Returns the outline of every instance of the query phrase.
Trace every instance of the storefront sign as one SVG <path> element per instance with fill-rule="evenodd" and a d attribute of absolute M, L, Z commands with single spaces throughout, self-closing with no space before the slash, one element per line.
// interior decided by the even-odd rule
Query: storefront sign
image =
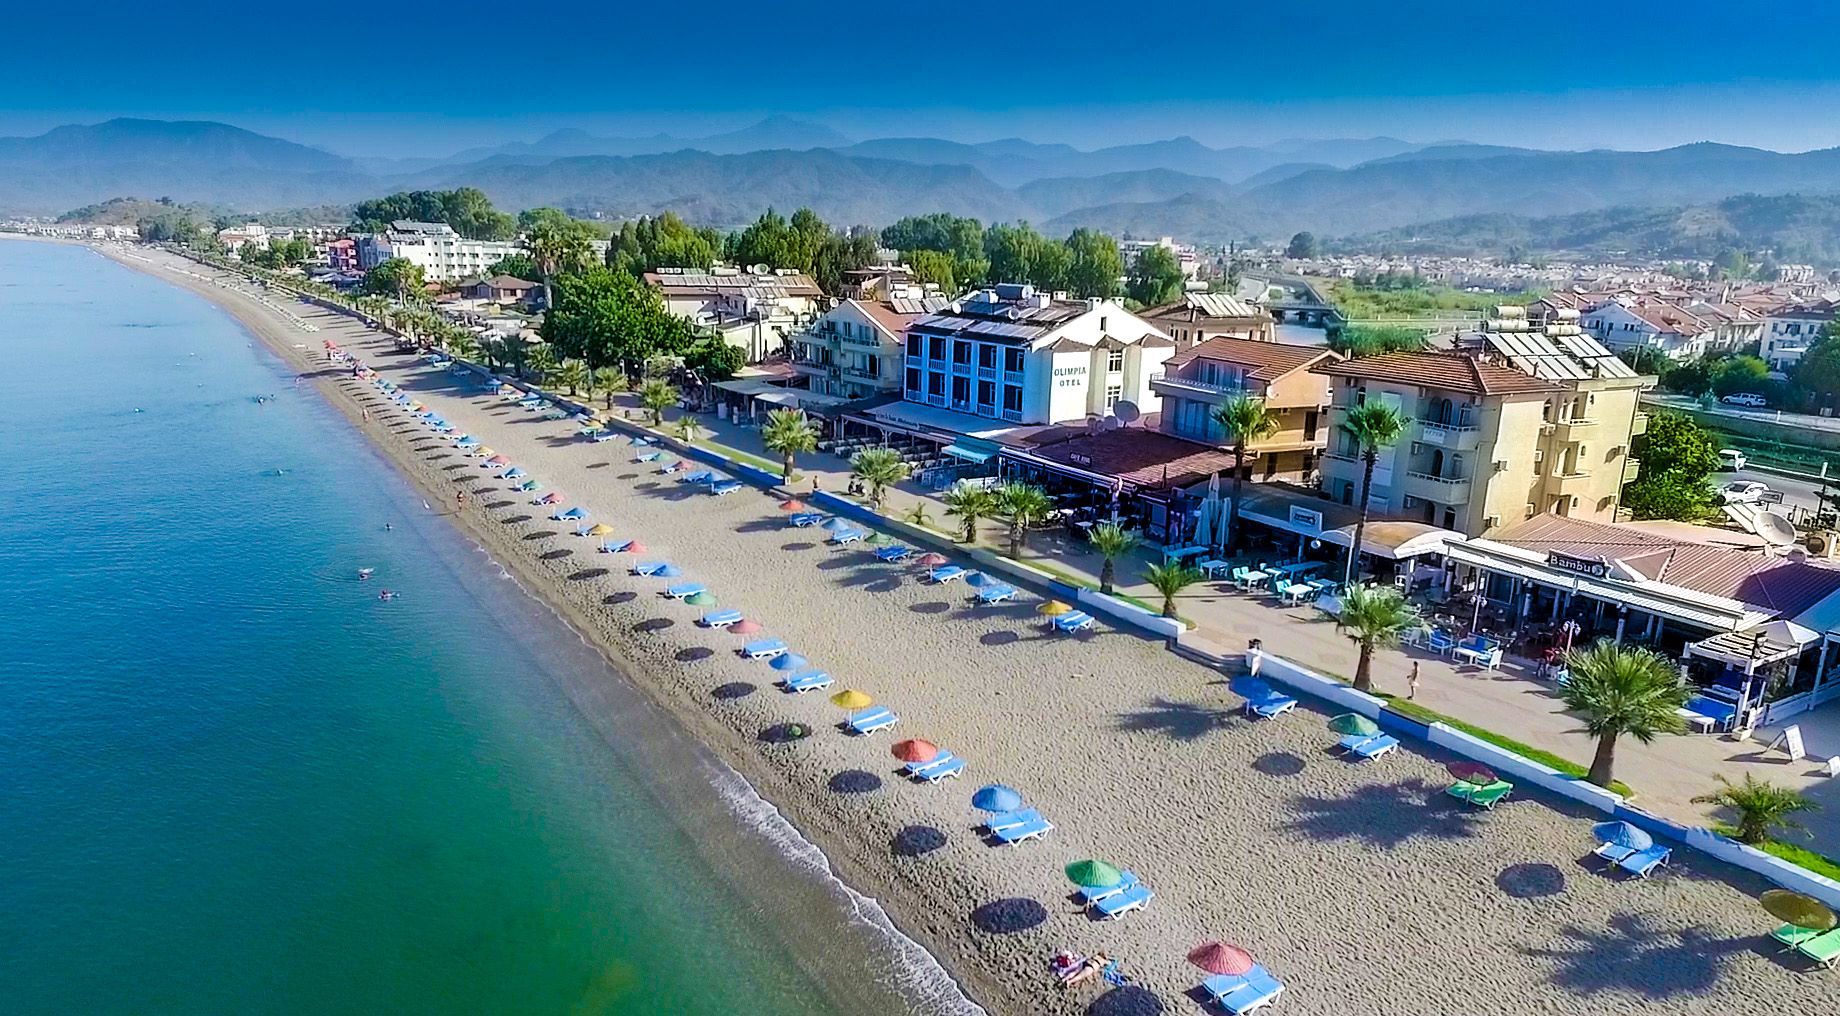
<path fill-rule="evenodd" d="M 1072 464 L 1082 466 L 1090 466 L 1092 461 L 1090 456 L 1078 453 L 1069 453 L 1068 459 Z"/>
<path fill-rule="evenodd" d="M 1609 571 L 1608 561 L 1600 557 L 1591 558 L 1568 555 L 1554 551 L 1549 551 L 1546 564 L 1554 568 L 1586 575 L 1595 578 L 1605 578 Z"/>
<path fill-rule="evenodd" d="M 1322 518 L 1321 512 L 1299 506 L 1293 505 L 1289 509 L 1289 520 L 1292 525 L 1307 533 L 1317 534 L 1321 532 Z"/>

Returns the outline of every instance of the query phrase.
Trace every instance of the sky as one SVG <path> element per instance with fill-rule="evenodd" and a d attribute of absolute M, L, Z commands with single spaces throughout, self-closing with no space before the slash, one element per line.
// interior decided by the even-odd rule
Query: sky
<path fill-rule="evenodd" d="M 854 138 L 925 135 L 972 141 L 1014 136 L 1087 148 L 1187 135 L 1216 146 L 1306 138 L 1389 136 L 1420 142 L 1457 139 L 1534 147 L 1651 149 L 1703 139 L 1791 151 L 1840 145 L 1840 5 L 1815 2 L 1747 5 L 1703 0 L 1504 3 L 1497 0 L 1315 0 L 1307 4 L 1212 2 L 1141 7 L 1027 0 L 896 5 L 773 2 L 690 4 L 557 0 L 525 7 L 465 0 L 392 8 L 393 19 L 361 6 L 213 0 L 70 0 L 9 10 L 7 54 L 0 61 L 0 136 L 119 116 L 219 120 L 355 156 L 435 156 L 574 126 L 603 134 L 708 135 L 779 113 L 824 123 Z"/>

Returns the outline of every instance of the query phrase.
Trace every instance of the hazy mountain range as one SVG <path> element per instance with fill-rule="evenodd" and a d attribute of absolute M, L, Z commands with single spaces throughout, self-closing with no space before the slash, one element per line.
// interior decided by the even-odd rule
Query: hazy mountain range
<path fill-rule="evenodd" d="M 160 197 L 256 210 L 343 203 L 404 189 L 478 186 L 503 208 L 555 205 L 577 213 L 621 217 L 672 210 L 697 223 L 733 227 L 771 206 L 787 211 L 806 204 L 837 224 L 884 224 L 901 216 L 942 210 L 989 220 L 1027 219 L 1052 234 L 1085 225 L 1120 234 L 1171 235 L 1202 241 L 1281 239 L 1304 228 L 1325 236 L 1353 236 L 1434 224 L 1447 235 L 1499 215 L 1533 220 L 1613 209 L 1662 209 L 1715 204 L 1737 195 L 1840 195 L 1840 149 L 1791 154 L 1707 143 L 1650 152 L 1558 152 L 1452 142 L 1416 144 L 1389 138 L 1304 140 L 1216 149 L 1187 137 L 1091 150 L 1012 139 L 970 144 L 934 138 L 850 139 L 823 125 L 777 116 L 741 130 L 702 137 L 605 137 L 563 130 L 539 139 L 414 160 L 353 159 L 220 123 L 128 120 L 59 128 L 32 138 L 0 138 L 0 211 L 48 214 L 117 196 Z"/>

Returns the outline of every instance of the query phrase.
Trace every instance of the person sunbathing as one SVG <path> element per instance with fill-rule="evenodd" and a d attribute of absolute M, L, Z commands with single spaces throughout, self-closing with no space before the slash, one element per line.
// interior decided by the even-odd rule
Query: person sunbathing
<path fill-rule="evenodd" d="M 1110 962 L 1110 958 L 1105 953 L 1095 953 L 1082 962 L 1072 973 L 1063 977 L 1063 985 L 1070 987 L 1085 983 L 1097 979 Z"/>

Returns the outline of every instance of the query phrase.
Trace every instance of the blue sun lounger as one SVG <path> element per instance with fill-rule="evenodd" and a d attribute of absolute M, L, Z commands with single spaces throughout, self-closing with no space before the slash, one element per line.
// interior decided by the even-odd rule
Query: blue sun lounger
<path fill-rule="evenodd" d="M 821 513 L 811 512 L 801 512 L 789 515 L 788 520 L 794 528 L 803 528 L 815 525 L 823 521 L 824 517 Z"/>
<path fill-rule="evenodd" d="M 697 594 L 707 592 L 706 586 L 700 583 L 689 582 L 673 584 L 661 592 L 665 597 L 676 600 L 686 599 Z"/>
<path fill-rule="evenodd" d="M 1121 880 L 1113 886 L 1101 887 L 1079 887 L 1074 894 L 1075 900 L 1083 907 L 1125 891 L 1138 883 L 1135 873 L 1128 871 L 1121 872 Z"/>
<path fill-rule="evenodd" d="M 603 553 L 618 553 L 623 552 L 629 548 L 633 542 L 631 539 L 624 540 L 604 541 L 599 548 L 599 551 Z"/>
<path fill-rule="evenodd" d="M 859 529 L 837 531 L 830 538 L 828 542 L 834 545 L 844 545 L 862 541 L 869 534 Z"/>
<path fill-rule="evenodd" d="M 657 561 L 639 563 L 631 568 L 631 574 L 642 576 L 655 576 L 668 566 L 668 562 Z"/>
<path fill-rule="evenodd" d="M 635 462 L 649 463 L 657 460 L 661 457 L 663 453 L 659 451 L 652 451 L 643 453 L 635 457 Z"/>
<path fill-rule="evenodd" d="M 986 586 L 978 590 L 975 595 L 977 602 L 982 605 L 994 605 L 1014 598 L 1017 592 L 1013 586 L 1000 584 Z"/>
<path fill-rule="evenodd" d="M 1213 1002 L 1229 1013 L 1238 1014 L 1249 1013 L 1274 1001 L 1284 991 L 1284 986 L 1260 965 L 1256 965 L 1244 975 L 1214 975 L 1203 981 L 1203 988 Z"/>
<path fill-rule="evenodd" d="M 741 648 L 740 653 L 743 657 L 750 659 L 770 659 L 785 653 L 788 647 L 784 640 L 777 638 L 768 638 L 746 644 Z"/>
<path fill-rule="evenodd" d="M 932 767 L 916 775 L 920 781 L 928 783 L 936 783 L 948 778 L 960 775 L 966 767 L 967 763 L 961 758 L 953 757 L 943 764 Z"/>
<path fill-rule="evenodd" d="M 899 722 L 899 717 L 885 706 L 873 706 L 851 715 L 847 721 L 848 728 L 857 735 L 866 736 L 893 726 Z"/>
<path fill-rule="evenodd" d="M 1145 906 L 1156 895 L 1149 887 L 1139 883 L 1117 894 L 1109 896 L 1092 904 L 1093 909 L 1101 919 L 1107 920 L 1114 919 Z"/>
<path fill-rule="evenodd" d="M 879 548 L 874 551 L 874 556 L 880 561 L 893 563 L 902 561 L 912 555 L 912 548 L 901 545 L 891 545 Z"/>
<path fill-rule="evenodd" d="M 1273 718 L 1293 709 L 1298 705 L 1297 699 L 1275 692 L 1269 694 L 1248 699 L 1244 707 L 1247 714 L 1262 718 Z"/>
<path fill-rule="evenodd" d="M 1615 862 L 1616 866 L 1631 875 L 1640 878 L 1646 878 L 1658 867 L 1666 865 L 1672 850 L 1657 845 L 1622 857 Z"/>
<path fill-rule="evenodd" d="M 659 471 L 660 474 L 670 474 L 678 472 L 681 468 L 681 462 L 675 461 L 670 461 L 663 464 Z"/>
<path fill-rule="evenodd" d="M 709 493 L 713 496 L 721 496 L 739 491 L 744 486 L 742 482 L 734 479 L 730 479 L 711 483 Z"/>
<path fill-rule="evenodd" d="M 786 678 L 782 683 L 787 691 L 800 694 L 829 687 L 833 684 L 833 679 L 828 673 L 820 671 L 810 671 Z"/>
<path fill-rule="evenodd" d="M 711 628 L 723 628 L 736 623 L 743 619 L 743 613 L 736 609 L 726 609 L 707 613 L 697 621 L 701 626 Z"/>
<path fill-rule="evenodd" d="M 678 477 L 677 482 L 691 484 L 709 483 L 715 479 L 715 474 L 706 470 L 687 473 Z"/>
<path fill-rule="evenodd" d="M 945 764 L 958 758 L 949 751 L 941 749 L 933 758 L 923 762 L 909 762 L 904 765 L 904 770 L 907 776 L 917 777 L 931 769 Z"/>
<path fill-rule="evenodd" d="M 1064 633 L 1076 633 L 1093 627 L 1096 622 L 1092 616 L 1082 611 L 1071 611 L 1064 614 L 1053 616 L 1050 623 L 1056 631 Z"/>
<path fill-rule="evenodd" d="M 956 565 L 944 565 L 932 570 L 929 574 L 929 581 L 936 584 L 944 584 L 958 579 L 967 574 L 966 569 Z"/>
<path fill-rule="evenodd" d="M 992 835 L 999 844 L 1014 845 L 1041 837 L 1054 828 L 1051 823 L 1039 816 L 1027 822 L 995 830 Z"/>
<path fill-rule="evenodd" d="M 980 827 L 990 833 L 995 833 L 1004 829 L 1022 825 L 1042 818 L 1039 811 L 1033 808 L 1028 808 L 1015 811 L 997 814 L 992 816 Z"/>
<path fill-rule="evenodd" d="M 616 436 L 613 432 L 605 430 L 593 431 L 588 436 L 593 443 L 603 443 L 611 440 Z"/>
<path fill-rule="evenodd" d="M 1397 739 L 1385 734 L 1373 735 L 1349 735 L 1342 738 L 1337 747 L 1354 760 L 1364 761 L 1376 759 L 1387 753 L 1400 747 L 1400 743 Z"/>

